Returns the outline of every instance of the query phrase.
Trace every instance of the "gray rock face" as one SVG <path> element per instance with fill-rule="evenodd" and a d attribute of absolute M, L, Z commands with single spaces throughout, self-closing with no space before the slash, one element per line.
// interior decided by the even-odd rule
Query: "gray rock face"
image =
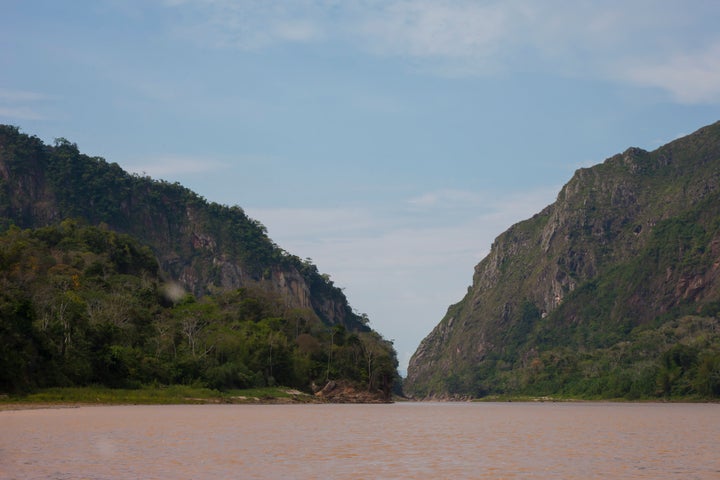
<path fill-rule="evenodd" d="M 351 329 L 369 330 L 352 311 L 343 293 L 312 265 L 281 249 L 269 239 L 263 224 L 248 217 L 240 207 L 229 207 L 211 203 L 180 185 L 129 174 L 115 164 L 109 164 L 104 159 L 82 155 L 75 145 L 61 139 L 52 147 L 43 144 L 38 138 L 24 135 L 16 127 L 0 126 L 0 219 L 23 228 L 36 228 L 71 218 L 132 235 L 153 249 L 163 272 L 189 292 L 199 296 L 216 289 L 256 288 L 283 299 L 287 308 L 305 311 L 307 315 L 315 315 L 327 324 L 342 324 Z"/>
<path fill-rule="evenodd" d="M 498 376 L 498 369 L 511 373 L 533 359 L 543 347 L 538 341 L 540 331 L 562 338 L 569 326 L 588 322 L 582 307 L 574 304 L 586 297 L 572 293 L 596 282 L 628 282 L 628 291 L 616 297 L 616 304 L 603 300 L 601 317 L 607 319 L 603 332 L 612 330 L 614 323 L 637 325 L 648 322 L 682 302 L 695 302 L 699 305 L 718 300 L 718 237 L 720 177 L 720 122 L 651 152 L 632 148 L 594 167 L 580 169 L 560 191 L 555 202 L 531 218 L 513 226 L 496 238 L 488 255 L 476 266 L 472 284 L 464 298 L 449 308 L 447 314 L 421 343 L 410 361 L 405 388 L 408 393 L 422 397 L 453 396 L 452 376 L 473 377 L 476 384 L 482 384 L 484 375 Z M 702 238 L 688 239 L 687 244 L 703 251 L 693 257 L 698 265 L 688 266 L 688 252 L 660 251 L 653 257 L 655 244 L 671 221 L 690 225 L 695 217 L 702 226 Z M 644 274 L 642 281 L 624 280 L 646 267 L 634 266 L 639 258 L 654 258 L 657 265 Z M 462 385 L 454 389 L 461 394 L 470 393 Z M 572 349 L 572 340 L 563 341 Z"/>

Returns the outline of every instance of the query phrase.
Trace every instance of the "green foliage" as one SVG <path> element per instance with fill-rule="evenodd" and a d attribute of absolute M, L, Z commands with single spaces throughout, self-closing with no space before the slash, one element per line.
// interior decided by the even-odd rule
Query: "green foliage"
<path fill-rule="evenodd" d="M 307 389 L 331 379 L 343 379 L 383 391 L 390 378 L 396 378 L 394 349 L 367 326 L 368 318 L 352 311 L 343 292 L 308 260 L 302 260 L 272 243 L 263 224 L 248 217 L 242 209 L 211 203 L 182 186 L 126 173 L 116 164 L 82 154 L 75 143 L 59 137 L 51 147 L 11 126 L 0 125 L 0 336 L 5 347 L 0 355 L 0 391 L 19 392 L 41 387 L 97 384 L 118 387 L 133 387 L 150 382 L 194 384 L 199 383 L 222 389 L 281 384 Z M 310 310 L 292 309 L 269 288 L 283 275 L 300 278 L 310 288 Z M 193 290 L 177 297 L 177 285 L 164 279 L 177 279 L 190 270 L 194 275 Z"/>
<path fill-rule="evenodd" d="M 473 286 L 463 300 L 450 308 L 441 324 L 421 346 L 422 365 L 410 368 L 407 387 L 414 395 L 557 395 L 596 398 L 716 398 L 720 344 L 720 284 L 718 274 L 720 226 L 720 122 L 651 152 L 633 148 L 596 166 L 579 170 L 559 194 L 556 202 L 531 218 L 513 226 L 496 238 L 489 255 L 476 268 Z"/>
<path fill-rule="evenodd" d="M 198 280 L 191 287 L 194 295 L 203 296 L 215 287 L 228 287 L 228 281 L 222 267 L 217 265 L 218 254 L 230 264 L 239 269 L 247 280 L 259 282 L 271 280 L 280 273 L 301 274 L 310 289 L 310 297 L 315 314 L 328 325 L 339 322 L 352 330 L 370 331 L 365 319 L 352 311 L 342 290 L 336 287 L 327 275 L 320 274 L 315 266 L 283 250 L 268 238 L 265 226 L 250 217 L 238 206 L 229 207 L 210 202 L 177 183 L 153 180 L 146 176 L 132 175 L 102 158 L 83 155 L 77 145 L 63 138 L 57 138 L 53 146 L 44 145 L 38 138 L 22 134 L 17 127 L 0 125 L 0 162 L 7 173 L 7 179 L 0 173 L 0 227 L 14 224 L 24 228 L 37 228 L 56 222 L 57 218 L 78 218 L 90 225 L 99 225 L 130 235 L 150 248 L 161 261 L 160 268 L 172 278 L 180 278 L 183 272 L 191 269 Z M 115 252 L 120 261 L 127 253 L 119 244 Z"/>
<path fill-rule="evenodd" d="M 285 388 L 267 387 L 221 391 L 196 385 L 175 385 L 167 386 L 154 384 L 137 388 L 110 388 L 99 385 L 94 385 L 83 387 L 46 388 L 39 391 L 20 396 L 15 396 L 0 400 L 0 405 L 20 401 L 31 404 L 65 404 L 69 403 L 100 404 L 189 404 L 212 403 L 251 403 L 260 399 L 276 399 L 289 398 L 295 396 Z"/>
<path fill-rule="evenodd" d="M 10 228 L 0 238 L 0 339 L 4 347 L 0 356 L 0 392 L 24 392 L 45 387 L 99 385 L 116 388 L 133 388 L 150 383 L 196 385 L 222 390 L 280 385 L 306 389 L 330 379 L 344 379 L 388 392 L 396 376 L 397 364 L 392 346 L 376 334 L 347 331 L 342 324 L 329 328 L 309 312 L 286 309 L 281 301 L 260 289 L 225 290 L 198 298 L 189 293 L 171 302 L 163 293 L 166 288 L 150 250 L 125 235 L 73 221 L 64 221 L 59 226 L 28 230 Z"/>
<path fill-rule="evenodd" d="M 659 326 L 637 327 L 624 338 L 605 347 L 589 347 L 561 346 L 557 344 L 534 345 L 532 349 L 512 358 L 489 360 L 473 368 L 456 371 L 445 377 L 443 385 L 437 385 L 452 395 L 470 395 L 478 397 L 501 394 L 536 396 L 551 396 L 598 399 L 711 398 L 720 396 L 720 319 L 715 317 L 686 316 L 679 319 L 667 321 Z"/>

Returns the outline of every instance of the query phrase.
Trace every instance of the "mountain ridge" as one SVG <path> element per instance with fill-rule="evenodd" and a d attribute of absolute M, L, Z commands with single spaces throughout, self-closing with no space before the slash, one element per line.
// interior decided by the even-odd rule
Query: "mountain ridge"
<path fill-rule="evenodd" d="M 24 229 L 56 223 L 65 218 L 83 218 L 93 225 L 104 224 L 114 230 L 134 236 L 154 249 L 162 269 L 189 291 L 197 295 L 203 295 L 213 288 L 235 288 L 248 285 L 259 286 L 285 297 L 293 307 L 311 309 L 325 322 L 343 324 L 352 329 L 364 328 L 363 320 L 349 306 L 343 292 L 332 284 L 327 275 L 321 275 L 315 266 L 281 249 L 268 238 L 266 229 L 259 221 L 249 218 L 239 206 L 229 207 L 208 201 L 177 183 L 154 180 L 149 177 L 129 174 L 116 164 L 80 153 L 76 145 L 64 139 L 56 139 L 56 146 L 48 146 L 35 137 L 20 133 L 18 127 L 0 126 L 0 217 Z"/>
<path fill-rule="evenodd" d="M 632 331 L 658 324 L 658 317 L 691 313 L 682 305 L 691 304 L 699 309 L 720 300 L 718 276 L 720 233 L 717 224 L 720 217 L 720 123 L 716 123 L 650 152 L 633 147 L 593 167 L 579 169 L 560 191 L 555 202 L 525 221 L 516 223 L 496 238 L 487 256 L 476 265 L 472 284 L 463 300 L 449 307 L 447 314 L 420 345 L 410 361 L 405 389 L 416 396 L 480 396 L 491 393 L 529 392 L 538 393 L 578 392 L 585 395 L 590 381 L 583 363 L 619 342 L 628 340 Z M 561 348 L 574 350 L 573 364 L 562 383 L 533 381 L 532 361 L 538 369 L 550 361 L 545 356 Z M 643 271 L 647 266 L 632 264 L 639 258 L 654 261 L 664 271 Z M 699 347 L 698 360 L 716 349 L 714 345 Z M 627 291 L 616 290 L 602 282 L 624 283 Z M 653 395 L 655 388 L 646 385 L 642 395 Z M 674 242 L 681 251 L 662 248 Z M 604 295 L 600 302 L 595 295 Z"/>
<path fill-rule="evenodd" d="M 354 312 L 341 290 L 308 259 L 302 260 L 273 243 L 260 221 L 249 218 L 239 206 L 229 207 L 210 202 L 179 184 L 128 174 L 116 164 L 82 154 L 76 145 L 61 137 L 52 147 L 12 126 L 0 125 L 0 286 L 0 342 L 6 347 L 0 354 L 0 393 L 17 393 L 45 387 L 98 385 L 134 388 L 144 385 L 199 385 L 221 390 L 282 385 L 314 392 L 331 382 L 345 386 L 328 401 L 388 401 L 397 378 L 397 356 L 392 344 L 368 326 L 368 316 Z"/>

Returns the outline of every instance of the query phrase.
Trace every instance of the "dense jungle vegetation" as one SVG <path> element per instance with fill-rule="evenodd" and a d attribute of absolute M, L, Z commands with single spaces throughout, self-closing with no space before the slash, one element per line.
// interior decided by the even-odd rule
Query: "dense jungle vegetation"
<path fill-rule="evenodd" d="M 302 260 L 274 243 L 261 223 L 247 216 L 241 207 L 212 203 L 179 184 L 128 173 L 115 164 L 81 153 L 77 145 L 61 137 L 50 146 L 14 126 L 0 126 L 0 393 L 19 393 L 47 387 L 91 385 L 130 388 L 142 385 L 182 384 L 219 390 L 280 385 L 310 391 L 336 379 L 387 397 L 398 377 L 396 354 L 391 344 L 368 326 L 368 316 L 354 312 L 341 290 L 308 259 Z"/>
<path fill-rule="evenodd" d="M 310 259 L 303 260 L 280 247 L 269 238 L 265 226 L 259 221 L 248 216 L 240 206 L 228 206 L 209 201 L 182 185 L 126 172 L 115 163 L 81 153 L 77 145 L 63 138 L 56 139 L 53 146 L 44 144 L 39 138 L 21 133 L 17 126 L 0 125 L 0 233 L 13 224 L 25 229 L 57 224 L 64 219 L 80 219 L 89 225 L 103 225 L 111 230 L 128 234 L 153 250 L 162 271 L 175 280 L 181 279 L 184 286 L 199 298 L 213 291 L 214 287 L 235 287 L 250 283 L 263 284 L 260 288 L 268 289 L 279 273 L 300 274 L 308 289 L 314 312 L 325 324 L 343 324 L 349 330 L 368 330 L 366 318 L 354 312 L 341 289 L 335 286 L 329 275 L 320 273 Z"/>
<path fill-rule="evenodd" d="M 691 297 L 692 279 L 707 275 L 716 259 L 715 239 L 720 238 L 720 217 L 718 195 L 713 195 L 681 216 L 658 222 L 645 247 L 626 262 L 613 265 L 571 292 L 556 310 L 545 316 L 533 302 L 527 300 L 522 303 L 517 322 L 503 331 L 505 342 L 501 347 L 487 354 L 482 364 L 469 368 L 456 367 L 430 384 L 429 389 L 445 390 L 451 395 L 471 395 L 477 397 L 500 394 L 581 398 L 672 399 L 705 399 L 720 398 L 720 305 L 716 292 L 699 301 Z M 706 283 L 695 281 L 695 290 L 710 290 Z M 460 309 L 462 304 L 450 308 L 450 314 Z"/>
<path fill-rule="evenodd" d="M 407 391 L 414 396 L 477 397 L 492 395 L 544 396 L 603 399 L 649 399 L 720 400 L 720 121 L 649 153 L 634 147 L 591 168 L 579 169 L 558 195 L 556 202 L 528 220 L 517 223 L 497 238 L 490 254 L 476 267 L 474 283 L 463 300 L 451 306 L 441 324 L 424 340 L 408 370 Z"/>
<path fill-rule="evenodd" d="M 32 229 L 8 228 L 0 237 L 0 392 L 21 393 L 44 387 L 94 385 L 128 388 L 150 384 L 189 384 L 221 389 L 282 385 L 310 391 L 313 385 L 321 386 L 330 379 L 343 379 L 370 390 L 389 393 L 398 373 L 393 345 L 371 330 L 349 331 L 342 325 L 327 326 L 310 311 L 286 308 L 284 303 L 263 289 L 243 288 L 224 290 L 197 298 L 172 281 L 164 281 L 152 250 L 127 235 L 67 219 L 58 225 Z"/>

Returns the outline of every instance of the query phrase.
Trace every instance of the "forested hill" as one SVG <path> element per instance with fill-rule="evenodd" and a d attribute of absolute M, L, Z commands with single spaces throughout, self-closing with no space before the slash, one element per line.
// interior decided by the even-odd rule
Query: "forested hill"
<path fill-rule="evenodd" d="M 720 123 L 716 123 L 650 152 L 633 147 L 591 168 L 579 169 L 560 192 L 555 203 L 496 237 L 488 256 L 476 266 L 472 285 L 460 303 L 450 306 L 445 317 L 422 342 L 410 362 L 405 390 L 419 397 L 457 397 L 496 394 L 559 395 L 601 398 L 720 397 Z"/>
<path fill-rule="evenodd" d="M 20 133 L 16 127 L 0 125 L 0 221 L 6 227 L 13 224 L 22 228 L 33 228 L 56 224 L 65 219 L 81 219 L 89 225 L 103 225 L 112 230 L 130 235 L 153 249 L 164 272 L 198 297 L 220 288 L 234 288 L 251 285 L 278 294 L 292 307 L 312 310 L 324 323 L 345 325 L 349 330 L 365 329 L 361 316 L 354 314 L 341 290 L 334 286 L 329 276 L 320 274 L 315 266 L 285 251 L 270 240 L 263 225 L 259 221 L 249 218 L 240 207 L 229 207 L 210 202 L 177 183 L 170 183 L 127 173 L 116 164 L 80 153 L 77 146 L 64 139 L 57 139 L 54 146 L 45 145 L 37 138 Z"/>
<path fill-rule="evenodd" d="M 92 382 L 117 385 L 150 382 L 202 382 L 220 388 L 280 383 L 306 389 L 336 378 L 388 393 L 397 374 L 393 346 L 368 327 L 366 316 L 354 313 L 342 291 L 309 261 L 304 261 L 272 243 L 261 223 L 248 217 L 241 208 L 211 203 L 182 186 L 126 173 L 116 164 L 80 153 L 76 144 L 59 138 L 52 147 L 12 126 L 0 126 L 0 279 L 3 283 L 0 311 L 3 354 L 0 360 L 0 391 L 14 391 L 41 386 L 82 384 Z"/>

